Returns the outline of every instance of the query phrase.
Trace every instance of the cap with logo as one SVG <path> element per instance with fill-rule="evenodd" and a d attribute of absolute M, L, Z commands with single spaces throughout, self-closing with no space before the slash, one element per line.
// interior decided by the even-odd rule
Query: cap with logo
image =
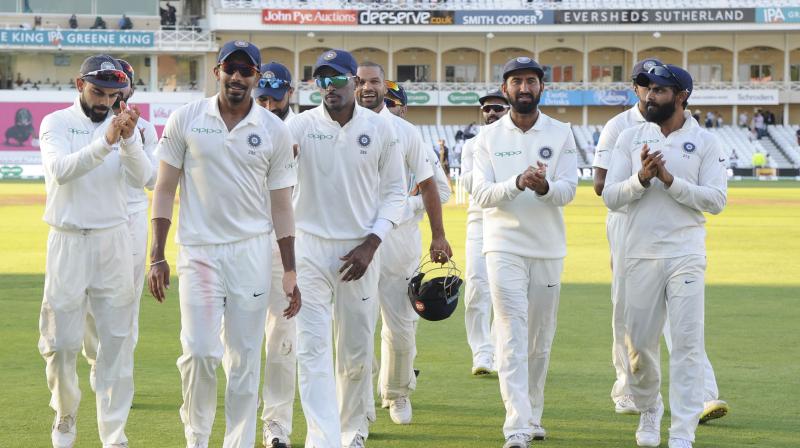
<path fill-rule="evenodd" d="M 314 66 L 312 76 L 317 76 L 320 69 L 324 67 L 329 67 L 341 74 L 345 74 L 349 73 L 353 75 L 357 72 L 357 67 L 358 65 L 354 57 L 347 51 L 339 49 L 332 49 L 322 53 L 318 58 Z"/>
<path fill-rule="evenodd" d="M 633 67 L 631 77 L 634 81 L 639 74 L 648 72 L 651 68 L 657 65 L 664 65 L 659 59 L 655 58 L 646 58 L 642 60 L 637 62 Z"/>
<path fill-rule="evenodd" d="M 121 89 L 128 86 L 128 78 L 119 63 L 110 55 L 103 54 L 88 57 L 84 60 L 80 68 L 81 79 L 103 88 Z"/>
<path fill-rule="evenodd" d="M 247 56 L 254 66 L 261 66 L 261 55 L 259 50 L 256 46 L 249 42 L 241 40 L 236 40 L 234 41 L 230 41 L 224 44 L 218 55 L 218 63 L 222 63 L 233 54 L 237 52 L 242 52 Z"/>
<path fill-rule="evenodd" d="M 122 59 L 117 59 L 117 63 L 118 62 L 122 70 L 127 76 L 131 86 L 135 85 L 134 84 L 134 70 L 130 64 L 126 61 Z"/>
<path fill-rule="evenodd" d="M 483 96 L 479 98 L 479 102 L 482 107 L 485 101 L 491 98 L 495 98 L 503 100 L 507 105 L 508 101 L 503 92 L 498 88 L 492 88 L 486 92 Z"/>
<path fill-rule="evenodd" d="M 385 83 L 387 90 L 386 97 L 390 98 L 400 103 L 401 106 L 406 106 L 408 103 L 407 95 L 403 87 L 394 81 L 386 80 Z"/>
<path fill-rule="evenodd" d="M 526 56 L 522 56 L 513 58 L 506 62 L 503 68 L 503 78 L 504 80 L 508 78 L 512 72 L 525 69 L 532 70 L 539 76 L 540 80 L 544 77 L 544 71 L 540 64 L 531 58 Z"/>
<path fill-rule="evenodd" d="M 277 101 L 282 101 L 286 93 L 291 87 L 292 78 L 289 69 L 283 65 L 274 61 L 267 63 L 260 66 L 261 78 L 254 92 L 255 98 L 266 96 L 274 99 Z"/>
<path fill-rule="evenodd" d="M 678 87 L 679 90 L 685 90 L 691 95 L 693 88 L 693 81 L 691 75 L 683 69 L 674 65 L 667 64 L 665 65 L 656 65 L 652 67 L 645 73 L 641 73 L 637 75 L 635 81 L 637 85 L 646 87 L 653 83 L 660 86 L 671 86 Z"/>

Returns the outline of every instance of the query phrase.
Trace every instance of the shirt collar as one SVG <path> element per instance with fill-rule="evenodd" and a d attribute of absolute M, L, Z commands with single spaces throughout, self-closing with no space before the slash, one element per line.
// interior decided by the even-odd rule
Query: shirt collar
<path fill-rule="evenodd" d="M 348 123 L 345 124 L 345 126 L 340 126 L 340 124 L 336 121 L 331 118 L 323 102 L 317 108 L 319 112 L 320 117 L 326 122 L 331 125 L 334 125 L 338 127 L 345 127 L 354 122 L 363 114 L 366 109 L 363 108 L 356 103 L 354 107 L 353 115 Z M 370 114 L 375 112 L 369 111 Z"/>
<path fill-rule="evenodd" d="M 536 131 L 542 131 L 546 127 L 547 121 L 550 118 L 539 109 L 539 114 L 536 121 L 531 129 L 525 132 Z M 506 114 L 499 120 L 502 126 L 509 130 L 516 130 L 523 134 L 523 132 L 512 120 L 510 111 Z"/>
<path fill-rule="evenodd" d="M 219 93 L 208 98 L 206 113 L 217 118 L 224 123 L 220 113 L 218 99 L 219 101 Z M 251 99 L 252 104 L 249 112 L 242 120 L 242 122 L 257 125 L 259 124 L 258 116 L 260 107 Z"/>
<path fill-rule="evenodd" d="M 635 121 L 640 122 L 645 122 L 646 120 L 640 111 L 638 103 L 632 107 L 632 113 L 635 120 Z"/>

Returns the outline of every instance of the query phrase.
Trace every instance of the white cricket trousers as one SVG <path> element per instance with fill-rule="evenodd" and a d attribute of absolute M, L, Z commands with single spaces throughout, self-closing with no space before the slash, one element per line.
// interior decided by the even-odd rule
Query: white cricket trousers
<path fill-rule="evenodd" d="M 638 409 L 644 410 L 656 407 L 659 396 L 661 382 L 660 357 L 660 338 L 667 316 L 669 317 L 672 346 L 669 363 L 670 369 L 669 398 L 672 422 L 669 432 L 671 437 L 693 441 L 699 417 L 703 409 L 704 305 L 704 277 L 706 261 L 703 255 L 691 255 L 673 258 L 659 259 L 638 259 L 630 258 L 626 259 L 625 294 L 625 318 L 627 351 L 629 359 L 628 372 L 629 386 Z"/>
<path fill-rule="evenodd" d="M 485 258 L 483 254 L 483 220 L 467 222 L 467 237 L 465 245 L 466 259 L 466 266 L 465 271 L 466 281 L 464 298 L 465 308 L 465 324 L 468 343 L 471 349 L 474 363 L 480 358 L 487 357 L 494 359 L 494 333 L 492 325 L 492 305 Z"/>
<path fill-rule="evenodd" d="M 616 380 L 611 391 L 611 399 L 616 403 L 624 395 L 631 395 L 628 385 L 627 372 L 628 357 L 625 342 L 624 303 L 625 275 L 625 256 L 626 214 L 609 213 L 607 219 L 607 236 L 610 246 L 612 269 L 612 333 L 613 337 L 612 350 L 612 361 L 616 374 Z M 717 400 L 719 395 L 718 389 L 713 368 L 704 349 L 703 354 L 704 376 L 704 401 Z M 663 332 L 668 351 L 672 350 L 669 325 L 669 318 L 667 318 Z"/>
<path fill-rule="evenodd" d="M 563 259 L 534 259 L 502 252 L 487 252 L 486 260 L 495 318 L 494 323 L 497 332 L 498 352 L 497 364 L 501 393 L 506 410 L 506 417 L 503 429 L 505 438 L 517 433 L 532 434 L 534 425 L 540 425 L 544 406 L 544 389 L 552 343 L 556 328 L 556 322 L 560 293 L 560 279 L 563 269 Z"/>
<path fill-rule="evenodd" d="M 96 407 L 99 436 L 104 445 L 127 442 L 124 430 L 133 398 L 133 377 L 124 367 L 133 364 L 133 346 L 131 342 L 134 310 L 133 279 L 130 237 L 126 223 L 111 228 L 98 230 L 68 230 L 51 227 L 48 239 L 44 293 L 39 322 L 40 329 L 39 350 L 46 363 L 46 376 L 51 395 L 50 405 L 59 416 L 77 416 L 81 396 L 76 369 L 77 356 L 82 344 L 87 313 L 90 309 L 95 318 L 98 338 L 96 365 Z"/>
<path fill-rule="evenodd" d="M 380 262 L 379 296 L 380 312 L 382 319 L 380 372 L 380 394 L 384 399 L 393 400 L 409 395 L 416 387 L 416 379 L 413 365 L 416 354 L 416 328 L 419 317 L 413 309 L 408 298 L 408 281 L 420 262 L 421 250 L 421 236 L 417 222 L 412 220 L 389 232 L 379 249 L 381 253 Z"/>
<path fill-rule="evenodd" d="M 266 316 L 265 333 L 265 367 L 262 394 L 263 408 L 261 417 L 264 424 L 271 421 L 279 422 L 291 435 L 292 427 L 293 405 L 295 395 L 296 375 L 296 318 L 287 319 L 283 316 L 283 312 L 290 303 L 283 291 L 282 280 L 284 271 L 276 236 L 272 233 L 272 276 Z"/>
<path fill-rule="evenodd" d="M 225 394 L 225 412 L 226 430 L 223 444 L 225 448 L 243 447 L 250 448 L 255 444 L 261 350 L 271 275 L 271 247 L 269 233 L 229 244 L 179 246 L 177 266 L 181 316 L 181 336 L 182 354 L 176 362 L 181 375 L 183 402 L 180 412 L 188 444 L 206 443 L 211 433 L 217 402 L 217 383 L 216 370 L 221 361 L 227 378 Z"/>
<path fill-rule="evenodd" d="M 378 302 L 378 281 L 380 273 L 380 249 L 376 253 L 363 277 L 356 281 L 342 282 L 338 271 L 344 262 L 340 259 L 364 240 L 327 240 L 298 230 L 296 242 L 298 281 L 303 297 L 303 305 L 297 317 L 297 352 L 300 398 L 308 429 L 305 447 L 310 448 L 336 448 L 349 445 L 357 434 L 368 437 L 367 398 L 371 388 L 371 367 L 374 357 L 374 334 Z M 331 333 L 336 347 L 335 376 Z"/>
<path fill-rule="evenodd" d="M 138 340 L 140 302 L 144 284 L 148 231 L 148 213 L 146 209 L 129 215 L 127 224 L 130 235 L 131 243 L 133 270 L 133 281 L 134 311 L 131 343 L 133 344 L 132 350 L 134 350 Z M 97 353 L 98 339 L 94 317 L 90 309 L 86 319 L 86 327 L 83 342 L 83 354 L 91 367 L 90 373 L 91 377 L 91 382 L 95 382 L 95 369 Z M 125 373 L 133 376 L 134 365 L 132 364 L 124 366 Z"/>

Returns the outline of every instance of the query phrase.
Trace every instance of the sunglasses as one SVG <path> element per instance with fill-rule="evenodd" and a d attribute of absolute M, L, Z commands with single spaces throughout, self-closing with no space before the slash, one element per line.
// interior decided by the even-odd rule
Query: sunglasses
<path fill-rule="evenodd" d="M 259 80 L 258 87 L 262 89 L 268 86 L 273 89 L 277 89 L 284 86 L 288 86 L 290 83 L 289 81 L 277 78 L 271 77 L 269 78 L 263 77 Z"/>
<path fill-rule="evenodd" d="M 676 83 L 680 91 L 685 89 L 680 81 L 672 71 L 667 67 L 663 65 L 659 65 L 651 68 L 648 73 L 664 78 L 672 78 Z"/>
<path fill-rule="evenodd" d="M 510 107 L 509 105 L 497 104 L 488 104 L 490 105 L 486 105 L 480 106 L 481 111 L 485 112 L 483 113 L 488 113 L 492 111 L 496 113 L 498 113 L 502 112 Z"/>
<path fill-rule="evenodd" d="M 238 72 L 242 77 L 248 78 L 254 76 L 258 72 L 258 68 L 252 65 L 246 64 L 241 64 L 230 62 L 222 62 L 220 65 L 222 71 L 229 75 L 233 75 Z"/>
<path fill-rule="evenodd" d="M 128 84 L 128 78 L 126 74 L 122 71 L 118 70 L 95 70 L 82 75 L 81 78 L 84 79 L 90 77 L 96 80 L 101 81 L 108 81 Z"/>
<path fill-rule="evenodd" d="M 123 71 L 130 74 L 129 80 L 132 82 L 135 76 L 135 74 L 134 70 L 130 64 L 126 61 L 120 59 L 118 61 L 122 67 Z"/>
<path fill-rule="evenodd" d="M 349 80 L 355 78 L 355 76 L 338 75 L 331 77 L 316 77 L 315 80 L 317 87 L 325 89 L 331 85 L 335 88 L 340 88 L 344 87 L 348 84 Z"/>
<path fill-rule="evenodd" d="M 402 106 L 401 102 L 392 98 L 385 97 L 384 100 L 384 104 L 389 108 Z"/>

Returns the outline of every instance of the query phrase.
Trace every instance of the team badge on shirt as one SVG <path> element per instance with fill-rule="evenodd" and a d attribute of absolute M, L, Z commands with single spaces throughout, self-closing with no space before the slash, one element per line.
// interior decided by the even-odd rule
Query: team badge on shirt
<path fill-rule="evenodd" d="M 261 137 L 257 134 L 253 133 L 254 134 L 250 134 L 247 138 L 247 142 L 250 147 L 255 148 L 256 148 L 261 145 L 262 141 Z"/>
<path fill-rule="evenodd" d="M 551 148 L 544 146 L 546 147 L 542 147 L 539 151 L 539 155 L 541 158 L 546 160 L 551 158 L 553 154 L 553 150 Z"/>
<path fill-rule="evenodd" d="M 366 134 L 362 134 L 357 139 L 358 143 L 360 146 L 365 148 L 369 146 L 371 142 L 371 138 L 367 135 Z"/>
<path fill-rule="evenodd" d="M 696 145 L 690 142 L 687 142 L 683 144 L 683 148 L 685 152 L 690 154 L 694 152 L 696 149 Z"/>

